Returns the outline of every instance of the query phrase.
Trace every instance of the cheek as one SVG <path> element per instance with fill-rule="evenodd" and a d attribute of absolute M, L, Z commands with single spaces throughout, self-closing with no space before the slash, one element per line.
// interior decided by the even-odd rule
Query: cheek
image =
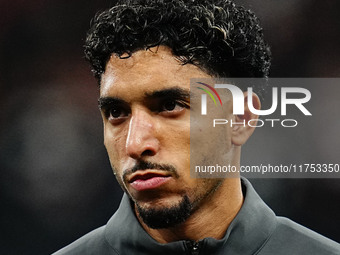
<path fill-rule="evenodd" d="M 125 152 L 125 147 L 126 137 L 125 135 L 121 133 L 115 132 L 107 125 L 105 126 L 104 127 L 104 144 L 106 148 L 112 167 L 113 165 L 116 169 L 120 169 L 120 165 L 117 163 L 121 162 L 122 157 Z"/>
<path fill-rule="evenodd" d="M 165 153 L 168 152 L 172 158 L 167 160 L 175 161 L 177 163 L 182 164 L 177 166 L 182 168 L 184 164 L 189 163 L 190 157 L 190 126 L 184 123 L 180 123 L 179 125 L 167 127 L 162 129 L 162 139 L 161 143 Z M 161 155 L 165 157 L 168 155 L 164 154 L 165 155 Z"/>
<path fill-rule="evenodd" d="M 173 144 L 174 149 L 179 153 L 189 148 L 190 144 L 190 130 L 186 128 L 177 128 L 172 131 L 170 135 L 169 133 L 169 140 L 171 144 Z"/>
<path fill-rule="evenodd" d="M 192 175 L 199 175 L 196 171 L 196 167 L 203 167 L 220 165 L 222 166 L 231 164 L 233 156 L 232 149 L 232 130 L 230 125 L 217 125 L 213 128 L 213 120 L 216 116 L 210 117 L 208 114 L 207 116 L 194 119 L 195 121 L 191 127 L 190 154 L 190 166 Z M 204 173 L 201 177 L 208 177 Z M 226 120 L 227 118 L 232 116 L 225 116 Z M 217 117 L 221 118 L 220 116 Z"/>

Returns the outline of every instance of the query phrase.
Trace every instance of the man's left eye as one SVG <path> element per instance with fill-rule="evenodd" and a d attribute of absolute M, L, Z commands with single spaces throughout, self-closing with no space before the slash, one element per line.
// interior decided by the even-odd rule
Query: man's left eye
<path fill-rule="evenodd" d="M 170 99 L 169 100 L 163 101 L 161 105 L 160 110 L 162 112 L 175 112 L 180 111 L 184 108 L 188 108 L 185 103 L 178 100 Z"/>
<path fill-rule="evenodd" d="M 164 102 L 163 106 L 163 110 L 166 111 L 171 111 L 175 110 L 176 106 L 178 106 L 178 103 L 174 100 L 168 100 Z"/>

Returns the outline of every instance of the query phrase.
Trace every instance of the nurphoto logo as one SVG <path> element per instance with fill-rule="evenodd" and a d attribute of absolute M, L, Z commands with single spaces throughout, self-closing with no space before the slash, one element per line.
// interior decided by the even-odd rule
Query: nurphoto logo
<path fill-rule="evenodd" d="M 280 110 L 281 108 L 280 116 L 287 116 L 287 105 L 294 105 L 304 116 L 312 116 L 311 112 L 303 105 L 311 100 L 311 93 L 308 89 L 300 87 L 271 87 L 271 101 L 272 103 L 269 109 L 256 109 L 253 104 L 253 96 L 247 96 L 247 106 L 250 112 L 259 116 L 267 116 L 275 113 L 278 108 L 279 101 L 280 99 Z M 207 107 L 207 93 L 213 101 L 216 106 L 217 104 L 214 95 L 216 96 L 219 101 L 223 108 L 223 104 L 219 94 L 215 89 L 226 89 L 231 93 L 233 101 L 233 115 L 244 115 L 245 101 L 245 96 L 243 91 L 238 87 L 232 84 L 220 83 L 214 85 L 214 87 L 206 83 L 200 82 L 196 82 L 205 87 L 197 87 L 198 89 L 203 90 L 206 94 L 201 94 L 201 115 L 207 115 L 208 111 Z M 217 125 L 224 125 L 229 123 L 230 125 L 241 124 L 256 127 L 260 127 L 264 126 L 266 122 L 271 123 L 271 127 L 274 127 L 276 122 L 280 122 L 282 127 L 295 127 L 298 125 L 298 121 L 294 119 L 273 119 L 268 118 L 264 119 L 251 119 L 247 121 L 233 123 L 232 120 L 222 119 L 213 119 L 213 128 Z M 247 91 L 248 95 L 252 95 L 253 91 L 253 87 L 247 87 Z M 280 98 L 279 95 L 279 89 L 280 91 Z M 293 95 L 295 96 L 288 96 Z"/>

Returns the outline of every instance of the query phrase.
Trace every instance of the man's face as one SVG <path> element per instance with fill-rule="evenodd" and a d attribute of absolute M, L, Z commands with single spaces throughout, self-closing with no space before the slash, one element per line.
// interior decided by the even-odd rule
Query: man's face
<path fill-rule="evenodd" d="M 167 211 L 172 213 L 182 207 L 186 207 L 185 217 L 189 217 L 192 212 L 197 209 L 207 196 L 215 191 L 221 185 L 221 180 L 211 179 L 198 179 L 190 178 L 190 78 L 209 78 L 211 77 L 194 65 L 182 65 L 171 53 L 167 47 L 161 46 L 157 49 L 143 50 L 134 53 L 130 58 L 122 59 L 115 56 L 111 57 L 102 76 L 100 94 L 100 104 L 104 127 L 104 141 L 116 178 L 122 187 L 136 204 L 138 213 L 154 213 Z M 197 153 L 204 155 L 212 154 L 213 149 L 210 142 L 203 142 Z M 225 152 L 230 149 L 230 142 L 225 141 Z M 167 227 L 157 225 L 153 227 Z M 225 133 L 225 139 L 229 139 Z M 172 224 L 178 224 L 181 220 Z M 210 141 L 215 139 L 206 139 Z"/>

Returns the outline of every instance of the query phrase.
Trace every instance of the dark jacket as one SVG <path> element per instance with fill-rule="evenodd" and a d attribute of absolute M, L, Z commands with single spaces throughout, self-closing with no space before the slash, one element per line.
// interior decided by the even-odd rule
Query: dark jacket
<path fill-rule="evenodd" d="M 242 178 L 242 186 L 245 198 L 243 206 L 227 230 L 223 239 L 219 240 L 211 238 L 206 238 L 196 243 L 188 240 L 178 241 L 166 244 L 160 244 L 149 236 L 141 226 L 136 218 L 129 199 L 126 194 L 123 197 L 119 209 L 108 222 L 106 226 L 101 227 L 84 236 L 53 255 L 73 254 L 82 255 L 92 254 L 105 255 L 140 255 L 168 255 L 172 254 L 179 255 L 184 254 L 231 255 L 311 255 L 340 255 L 340 244 L 330 240 L 286 218 L 276 216 L 273 212 L 261 199 L 257 194 L 248 180 Z M 214 220 L 223 221 L 223 218 Z"/>

